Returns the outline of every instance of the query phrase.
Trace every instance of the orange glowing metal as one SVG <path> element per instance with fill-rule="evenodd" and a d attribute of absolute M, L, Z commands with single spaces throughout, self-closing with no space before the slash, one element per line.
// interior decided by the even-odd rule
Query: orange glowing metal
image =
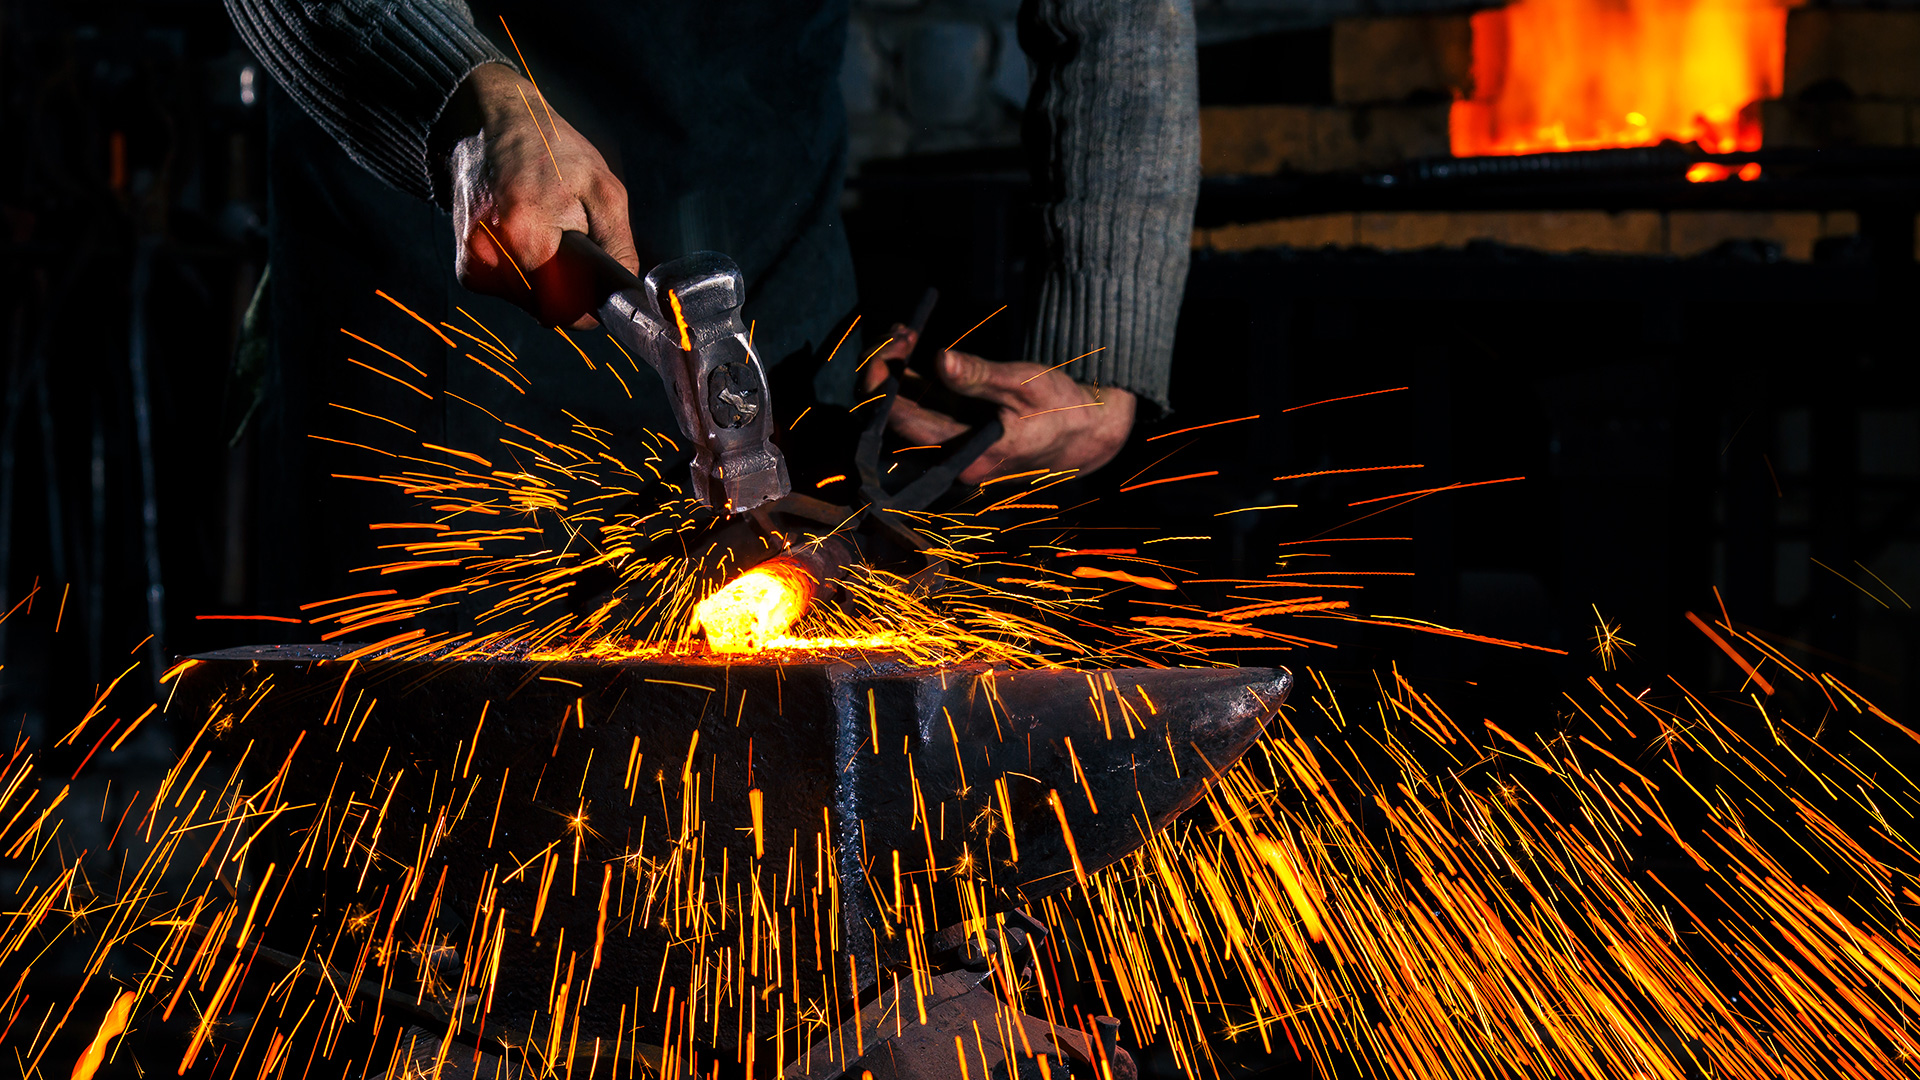
<path fill-rule="evenodd" d="M 1755 150 L 1762 142 L 1757 102 L 1778 96 L 1783 79 L 1787 3 L 1782 0 L 1522 0 L 1514 5 L 1473 15 L 1473 92 L 1454 104 L 1450 118 L 1452 151 L 1461 156 L 1644 146 L 1670 139 L 1719 153 Z"/>
<path fill-rule="evenodd" d="M 1122 571 L 1082 565 L 1074 569 L 1073 576 L 1080 578 L 1104 578 L 1142 586 L 1153 590 L 1168 591 L 1178 588 L 1172 583 L 1163 579 L 1132 574 Z"/>
<path fill-rule="evenodd" d="M 671 308 L 679 334 L 680 348 L 684 351 L 691 351 L 691 347 L 688 324 L 684 316 L 682 305 L 677 293 L 672 290 L 667 290 L 669 300 Z"/>
<path fill-rule="evenodd" d="M 128 1024 L 137 996 L 133 991 L 123 991 L 111 1005 L 94 1038 L 76 1063 L 71 1075 L 72 1080 L 91 1080 L 105 1060 L 108 1048 L 112 1041 L 127 1030 Z"/>
<path fill-rule="evenodd" d="M 1758 162 L 1749 162 L 1735 169 L 1729 166 L 1708 162 L 1701 162 L 1690 167 L 1685 175 L 1687 181 L 1696 183 L 1724 181 L 1735 177 L 1744 181 L 1758 179 L 1762 171 Z"/>
<path fill-rule="evenodd" d="M 705 632 L 709 648 L 716 652 L 754 652 L 784 636 L 806 611 L 816 589 L 813 577 L 797 562 L 785 557 L 773 559 L 740 575 L 694 606 L 693 623 Z"/>

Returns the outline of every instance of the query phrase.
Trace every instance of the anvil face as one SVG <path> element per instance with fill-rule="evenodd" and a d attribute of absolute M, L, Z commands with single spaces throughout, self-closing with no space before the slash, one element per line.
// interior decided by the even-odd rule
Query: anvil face
<path fill-rule="evenodd" d="M 1202 797 L 1208 780 L 1247 750 L 1292 685 L 1282 669 L 1005 670 L 978 664 L 920 669 L 878 659 L 780 663 L 769 659 L 656 662 L 558 661 L 337 661 L 345 649 L 286 645 L 211 653 L 183 675 L 170 714 L 195 724 L 217 712 L 233 720 L 214 729 L 258 771 L 283 770 L 281 801 L 346 840 L 306 888 L 328 912 L 355 904 L 393 919 L 393 896 L 417 895 L 402 921 L 425 918 L 427 893 L 439 892 L 437 930 L 464 953 L 473 986 L 490 936 L 499 950 L 494 1016 L 530 1016 L 547 1005 L 552 972 L 597 955 L 596 993 L 581 1011 L 582 1030 L 612 1032 L 620 1006 L 645 1006 L 660 985 L 754 995 L 770 1010 L 778 993 L 791 1009 L 916 961 L 905 944 L 979 911 L 1007 910 L 1060 890 L 1123 856 Z M 747 1035 L 724 1024 L 711 1035 L 715 1045 L 734 1046 Z"/>

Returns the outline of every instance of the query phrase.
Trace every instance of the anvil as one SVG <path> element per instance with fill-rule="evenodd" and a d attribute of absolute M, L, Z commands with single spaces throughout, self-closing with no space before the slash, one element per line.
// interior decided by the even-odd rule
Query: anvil
<path fill-rule="evenodd" d="M 353 905 L 394 919 L 394 896 L 418 895 L 399 924 L 466 948 L 472 986 L 489 933 L 465 923 L 490 918 L 500 928 L 491 1033 L 547 1007 L 561 947 L 600 957 L 579 1030 L 612 1040 L 619 1013 L 707 970 L 706 993 L 741 994 L 767 1008 L 866 992 L 916 960 L 908 945 L 962 919 L 962 886 L 989 912 L 1009 910 L 1068 887 L 1133 850 L 1202 797 L 1210 779 L 1249 748 L 1292 685 L 1283 668 L 1015 670 L 978 663 L 915 668 L 875 654 L 757 654 L 744 660 L 694 654 L 632 661 L 500 659 L 342 662 L 345 647 L 264 646 L 206 654 L 180 676 L 169 716 L 211 730 L 258 774 L 281 776 L 290 835 L 309 817 L 358 845 L 313 860 L 304 887 L 328 927 Z M 723 1049 L 747 1041 L 731 1021 L 700 1037 Z M 432 892 L 437 926 L 421 926 Z"/>

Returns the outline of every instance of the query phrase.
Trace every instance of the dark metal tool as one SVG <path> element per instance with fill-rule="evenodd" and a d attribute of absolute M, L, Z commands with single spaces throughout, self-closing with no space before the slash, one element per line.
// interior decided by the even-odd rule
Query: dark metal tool
<path fill-rule="evenodd" d="M 784 458 L 772 442 L 771 402 L 764 368 L 739 313 L 745 300 L 745 285 L 738 267 L 726 255 L 702 251 L 658 265 L 641 281 L 581 232 L 564 232 L 557 257 L 590 283 L 596 317 L 611 336 L 631 354 L 645 359 L 659 374 L 668 391 L 681 432 L 693 444 L 692 492 L 702 503 L 730 513 L 742 512 L 787 495 L 791 489 Z"/>
<path fill-rule="evenodd" d="M 991 403 L 952 392 L 945 385 L 939 373 L 939 362 L 946 349 L 930 344 L 926 330 L 939 298 L 938 289 L 929 286 L 917 305 L 908 328 L 915 337 L 913 348 L 906 358 L 888 366 L 895 380 L 887 391 L 893 398 L 906 398 L 926 408 L 949 415 L 977 432 L 991 425 L 997 430 L 997 410 Z"/>
<path fill-rule="evenodd" d="M 207 654 L 181 676 L 168 715 L 214 732 L 223 744 L 285 777 L 283 826 L 291 837 L 356 797 L 355 814 L 382 803 L 393 852 L 356 848 L 349 869 L 302 871 L 323 924 L 416 881 L 445 882 L 439 911 L 469 913 L 488 900 L 503 916 L 495 1024 L 545 1008 L 557 934 L 596 945 L 601 986 L 681 985 L 709 957 L 692 946 L 672 915 L 703 895 L 747 917 L 757 902 L 734 895 L 748 883 L 765 891 L 757 904 L 782 926 L 819 925 L 829 947 L 817 957 L 811 932 L 777 971 L 747 974 L 749 998 L 823 999 L 834 979 L 846 994 L 850 960 L 866 993 L 913 963 L 907 940 L 959 917 L 952 898 L 937 902 L 938 924 L 915 923 L 919 902 L 971 882 L 987 911 L 1011 913 L 1124 857 L 1202 798 L 1214 777 L 1248 749 L 1288 693 L 1293 677 L 1283 669 L 1010 670 L 977 663 L 917 668 L 868 653 L 781 664 L 777 656 L 613 662 L 587 660 L 337 661 L 348 650 L 333 646 L 266 646 Z M 594 996 L 580 1011 L 583 1035 L 613 1037 L 625 992 Z M 630 918 L 611 922 L 602 903 L 601 867 L 609 867 Z M 401 929 L 458 944 L 472 935 L 452 925 Z M 565 853 L 561 884 L 535 860 L 541 851 Z M 633 897 L 658 894 L 654 915 L 634 917 Z M 741 933 L 731 923 L 716 932 L 717 949 Z M 730 1024 L 713 1036 L 725 1047 L 738 1037 Z"/>
<path fill-rule="evenodd" d="M 917 348 L 908 360 L 891 370 L 856 444 L 854 462 L 862 505 L 838 506 L 804 494 L 790 493 L 750 508 L 748 513 L 709 521 L 691 537 L 675 532 L 641 548 L 637 557 L 646 558 L 671 550 L 698 552 L 696 576 L 704 593 L 768 559 L 787 554 L 802 563 L 818 584 L 815 601 L 833 599 L 846 567 L 854 562 L 880 567 L 912 581 L 924 592 L 938 588 L 945 565 L 934 546 L 916 530 L 911 512 L 926 509 L 951 489 L 963 471 L 1002 438 L 1003 426 L 990 410 L 975 417 L 976 425 L 949 441 L 941 458 L 893 490 L 887 486 L 888 470 L 884 445 L 893 408 L 902 395 L 902 379 L 906 371 L 919 371 L 921 385 L 938 385 L 930 357 L 940 352 Z M 617 575 L 610 569 L 604 570 L 569 603 L 577 615 L 599 610 L 616 595 Z M 908 327 L 924 343 L 924 329 L 938 298 L 938 291 L 927 289 Z"/>
<path fill-rule="evenodd" d="M 939 296 L 937 290 L 929 287 L 917 307 L 909 329 L 917 336 L 913 352 L 899 368 L 892 368 L 880 388 L 883 397 L 873 411 L 858 440 L 855 463 L 860 482 L 860 490 L 873 515 L 885 516 L 892 510 L 923 510 L 949 489 L 963 471 L 1004 435 L 1003 426 L 991 410 L 971 416 L 972 426 L 947 444 L 942 459 L 896 492 L 886 490 L 882 446 L 895 404 L 904 394 L 901 380 L 909 373 L 919 376 L 927 387 L 939 387 L 935 359 L 941 350 L 929 350 L 925 345 L 925 327 Z M 944 411 L 960 412 L 960 406 L 941 400 L 934 405 Z"/>

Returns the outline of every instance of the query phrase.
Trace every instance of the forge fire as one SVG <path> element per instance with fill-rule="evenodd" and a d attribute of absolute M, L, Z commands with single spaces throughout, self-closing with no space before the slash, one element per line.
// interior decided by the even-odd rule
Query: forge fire
<path fill-rule="evenodd" d="M 1696 144 L 1712 154 L 1759 150 L 1762 139 L 1759 102 L 1779 96 L 1782 85 L 1788 4 L 1778 0 L 1522 0 L 1473 15 L 1472 94 L 1454 105 L 1450 122 L 1452 150 L 1462 156 L 1649 146 L 1665 140 Z"/>

